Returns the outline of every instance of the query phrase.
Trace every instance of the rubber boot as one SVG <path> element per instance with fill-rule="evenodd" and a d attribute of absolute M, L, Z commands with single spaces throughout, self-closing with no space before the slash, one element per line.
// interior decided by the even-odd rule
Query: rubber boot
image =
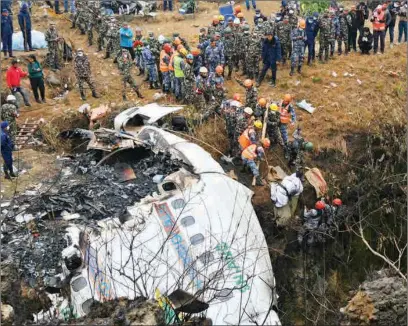
<path fill-rule="evenodd" d="M 301 72 L 301 68 L 303 67 L 299 65 L 297 68 L 297 71 L 300 75 Z"/>
<path fill-rule="evenodd" d="M 9 173 L 8 170 L 4 170 L 5 178 L 6 179 L 10 180 L 11 178 Z"/>
<path fill-rule="evenodd" d="M 149 89 L 153 89 L 153 83 L 151 80 L 149 84 Z"/>
<path fill-rule="evenodd" d="M 13 173 L 15 172 L 10 172 L 10 176 L 13 178 L 16 178 L 17 176 L 17 175 Z"/>
<path fill-rule="evenodd" d="M 122 99 L 123 101 L 127 101 L 127 99 L 126 95 L 122 95 Z"/>
<path fill-rule="evenodd" d="M 308 58 L 307 65 L 310 66 L 311 64 L 311 58 Z"/>
<path fill-rule="evenodd" d="M 106 59 L 110 58 L 110 52 L 107 51 L 105 55 L 104 59 Z"/>
<path fill-rule="evenodd" d="M 154 89 L 160 89 L 161 88 L 158 82 L 154 82 Z"/>
<path fill-rule="evenodd" d="M 272 79 L 270 83 L 269 83 L 271 87 L 275 88 L 276 86 L 276 80 L 274 80 Z"/>
<path fill-rule="evenodd" d="M 92 91 L 92 97 L 96 98 L 100 98 L 100 96 L 95 92 L 97 91 Z"/>
<path fill-rule="evenodd" d="M 85 94 L 82 90 L 80 93 L 80 95 L 82 100 L 86 100 Z"/>
<path fill-rule="evenodd" d="M 291 69 L 289 75 L 292 76 L 294 75 L 294 66 L 291 66 Z"/>
<path fill-rule="evenodd" d="M 97 52 L 101 52 L 102 51 L 102 47 L 103 46 L 99 45 L 98 46 Z"/>

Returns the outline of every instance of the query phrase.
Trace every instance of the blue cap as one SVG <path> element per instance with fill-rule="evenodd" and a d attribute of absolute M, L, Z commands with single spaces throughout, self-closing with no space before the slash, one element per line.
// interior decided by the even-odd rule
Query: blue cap
<path fill-rule="evenodd" d="M 28 6 L 26 3 L 23 3 L 22 7 L 21 5 L 21 10 L 27 10 Z"/>
<path fill-rule="evenodd" d="M 186 57 L 187 59 L 191 60 L 195 59 L 194 58 L 192 54 L 188 54 Z"/>
<path fill-rule="evenodd" d="M 319 15 L 319 13 L 318 12 L 314 12 L 313 15 L 314 17 L 318 17 Z"/>
<path fill-rule="evenodd" d="M 6 9 L 2 9 L 2 14 L 3 12 L 8 13 L 8 10 Z"/>
<path fill-rule="evenodd" d="M 0 126 L 1 126 L 1 129 L 4 129 L 8 127 L 9 125 L 10 124 L 6 121 L 3 121 Z"/>
<path fill-rule="evenodd" d="M 284 0 L 282 2 L 282 6 L 285 7 L 287 6 L 287 2 Z"/>

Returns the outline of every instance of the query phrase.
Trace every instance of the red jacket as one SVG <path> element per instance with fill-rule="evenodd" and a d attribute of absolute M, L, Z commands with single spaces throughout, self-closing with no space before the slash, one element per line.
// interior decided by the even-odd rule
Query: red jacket
<path fill-rule="evenodd" d="M 12 66 L 7 70 L 6 76 L 7 82 L 7 84 L 9 88 L 14 87 L 19 87 L 20 85 L 21 77 L 25 77 L 29 74 L 27 72 L 23 72 L 19 67 L 16 68 Z"/>

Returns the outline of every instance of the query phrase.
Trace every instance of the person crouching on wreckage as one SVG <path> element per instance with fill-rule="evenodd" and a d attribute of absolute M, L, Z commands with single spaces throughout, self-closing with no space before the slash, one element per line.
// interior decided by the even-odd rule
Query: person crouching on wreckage
<path fill-rule="evenodd" d="M 258 159 L 262 160 L 265 156 L 265 152 L 264 149 L 268 149 L 270 145 L 269 139 L 265 138 L 260 141 L 262 145 L 258 144 L 252 144 L 245 148 L 242 152 L 241 156 L 243 163 L 244 167 L 248 166 L 252 172 L 253 175 L 256 179 L 256 185 L 260 186 L 263 185 L 262 181 L 259 174 L 259 170 L 255 161 Z"/>

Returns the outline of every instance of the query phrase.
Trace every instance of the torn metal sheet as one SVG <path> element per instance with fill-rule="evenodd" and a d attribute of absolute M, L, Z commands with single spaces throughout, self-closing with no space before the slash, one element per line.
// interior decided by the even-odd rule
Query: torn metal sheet
<path fill-rule="evenodd" d="M 125 131 L 133 134 L 137 134 L 144 125 L 150 125 L 156 122 L 160 119 L 169 114 L 179 111 L 184 108 L 181 106 L 162 106 L 156 103 L 152 103 L 142 107 L 138 107 L 130 108 L 122 112 L 117 116 L 115 117 L 114 124 L 114 129 L 119 132 L 121 131 Z"/>

